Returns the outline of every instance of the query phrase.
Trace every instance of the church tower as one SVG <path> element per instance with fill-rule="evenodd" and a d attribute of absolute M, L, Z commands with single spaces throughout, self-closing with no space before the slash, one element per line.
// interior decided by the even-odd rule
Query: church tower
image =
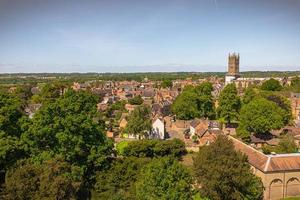
<path fill-rule="evenodd" d="M 230 83 L 234 80 L 238 78 L 239 78 L 239 64 L 240 58 L 239 54 L 234 53 L 232 54 L 229 53 L 228 58 L 228 71 L 225 77 L 225 84 L 229 84 Z"/>

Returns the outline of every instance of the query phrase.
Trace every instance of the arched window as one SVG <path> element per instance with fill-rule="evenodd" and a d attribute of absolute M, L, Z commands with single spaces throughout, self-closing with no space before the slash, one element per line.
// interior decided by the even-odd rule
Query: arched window
<path fill-rule="evenodd" d="M 275 179 L 273 180 L 272 180 L 269 186 L 269 198 L 267 199 L 279 199 L 284 197 L 283 193 L 284 185 L 282 180 L 280 179 Z"/>
<path fill-rule="evenodd" d="M 286 184 L 286 197 L 297 196 L 299 196 L 300 194 L 300 182 L 298 178 L 294 177 L 293 177 L 289 179 Z"/>

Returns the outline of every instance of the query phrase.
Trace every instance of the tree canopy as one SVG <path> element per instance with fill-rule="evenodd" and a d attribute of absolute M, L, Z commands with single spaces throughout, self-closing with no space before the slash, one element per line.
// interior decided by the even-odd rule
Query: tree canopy
<path fill-rule="evenodd" d="M 133 134 L 139 137 L 147 137 L 151 128 L 151 123 L 150 116 L 151 112 L 150 111 L 150 107 L 145 105 L 141 105 L 137 107 L 130 113 L 130 114 L 128 118 L 130 118 L 129 119 L 124 131 L 125 132 L 129 134 Z"/>
<path fill-rule="evenodd" d="M 292 78 L 290 87 L 289 89 L 293 92 L 299 93 L 300 91 L 300 78 L 299 76 L 295 76 L 297 77 Z"/>
<path fill-rule="evenodd" d="M 201 117 L 206 118 L 213 118 L 215 114 L 214 111 L 214 105 L 213 98 L 211 93 L 213 90 L 212 84 L 208 82 L 205 82 L 195 87 L 186 87 L 181 94 L 178 95 L 174 102 L 172 106 L 172 110 L 178 119 L 182 119 L 186 120 L 193 119 L 198 117 L 201 118 Z"/>
<path fill-rule="evenodd" d="M 227 122 L 229 123 L 234 120 L 238 120 L 238 117 L 241 106 L 241 101 L 239 96 L 238 95 L 236 87 L 234 84 L 229 84 L 225 86 L 225 87 L 221 92 L 219 98 L 219 105 L 217 109 L 218 116 L 223 119 Z"/>
<path fill-rule="evenodd" d="M 282 128 L 284 124 L 284 111 L 273 102 L 262 98 L 257 98 L 242 107 L 240 114 L 240 122 L 239 129 L 238 133 L 243 137 L 249 137 L 251 133 L 260 134 L 267 134 L 270 130 Z"/>
<path fill-rule="evenodd" d="M 298 148 L 295 142 L 293 137 L 289 135 L 285 135 L 280 137 L 280 141 L 277 146 L 273 146 L 267 145 L 263 146 L 262 149 L 265 154 L 272 154 L 270 153 L 274 152 L 278 154 L 292 153 L 296 153 L 298 152 Z"/>
<path fill-rule="evenodd" d="M 22 128 L 24 124 L 26 118 L 22 109 L 22 100 L 18 96 L 11 94 L 5 93 L 4 91 L 0 93 L 0 173 L 4 172 L 1 170 L 6 170 L 10 167 L 19 159 L 25 156 L 25 154 L 23 150 L 23 146 L 20 140 L 20 137 L 22 133 Z M 0 180 L 1 183 L 4 180 Z"/>
<path fill-rule="evenodd" d="M 191 199 L 193 194 L 191 185 L 192 183 L 192 179 L 190 174 L 188 170 L 182 166 L 179 162 L 173 159 L 167 158 L 162 158 L 160 159 L 155 159 L 147 165 L 141 170 L 139 178 L 136 183 L 136 193 L 137 199 L 146 200 L 150 200 L 157 199 L 166 200 L 173 199 L 171 200 Z"/>
<path fill-rule="evenodd" d="M 186 153 L 185 145 L 184 142 L 178 139 L 173 139 L 171 140 L 167 140 L 163 141 L 157 140 L 141 140 L 128 142 L 126 146 L 124 147 L 122 155 L 126 156 L 145 157 L 158 157 L 171 156 L 175 158 L 179 158 Z"/>
<path fill-rule="evenodd" d="M 67 161 L 77 165 L 88 165 L 101 166 L 106 157 L 111 151 L 111 144 L 105 136 L 99 125 L 93 119 L 96 112 L 96 105 L 97 101 L 96 97 L 89 93 L 84 91 L 74 92 L 76 91 L 69 90 L 69 91 L 52 103 L 49 103 L 43 106 L 36 114 L 32 120 L 32 124 L 22 137 L 30 154 L 37 156 L 46 151 L 51 155 L 59 154 Z"/>
<path fill-rule="evenodd" d="M 143 166 L 144 166 L 151 161 L 150 158 L 127 157 L 123 159 L 117 159 L 111 163 L 111 167 L 105 170 L 106 171 L 101 171 L 97 172 L 96 178 L 96 182 L 92 197 L 95 199 L 106 199 L 121 200 L 126 199 L 130 200 L 135 199 L 135 182 L 139 179 L 139 174 Z"/>
<path fill-rule="evenodd" d="M 263 186 L 261 180 L 253 174 L 247 161 L 247 157 L 241 153 L 235 151 L 232 141 L 228 140 L 225 136 L 221 135 L 210 145 L 201 147 L 194 159 L 194 171 L 196 179 L 201 186 L 200 192 L 202 196 L 217 200 L 230 200 L 234 199 L 239 200 L 260 200 L 263 196 Z"/>
<path fill-rule="evenodd" d="M 163 88 L 172 88 L 173 84 L 172 80 L 166 79 L 162 81 L 161 86 Z"/>
<path fill-rule="evenodd" d="M 16 168 L 9 171 L 6 176 L 6 184 L 5 191 L 7 194 L 6 198 L 9 199 L 19 200 L 24 199 L 56 199 L 60 200 L 69 199 L 75 199 L 77 193 L 80 187 L 81 181 L 80 177 L 76 173 L 76 169 L 66 162 L 59 158 L 54 158 L 53 160 L 49 160 L 44 162 L 40 164 L 35 163 L 30 160 L 26 160 L 19 162 Z"/>
<path fill-rule="evenodd" d="M 261 89 L 263 90 L 272 91 L 279 91 L 283 89 L 283 88 L 278 80 L 277 80 L 273 78 L 270 79 L 262 83 L 264 84 L 261 85 Z"/>
<path fill-rule="evenodd" d="M 140 95 L 136 95 L 138 96 L 135 96 L 132 98 L 128 100 L 129 104 L 134 105 L 141 105 L 143 102 L 143 100 L 141 96 Z"/>

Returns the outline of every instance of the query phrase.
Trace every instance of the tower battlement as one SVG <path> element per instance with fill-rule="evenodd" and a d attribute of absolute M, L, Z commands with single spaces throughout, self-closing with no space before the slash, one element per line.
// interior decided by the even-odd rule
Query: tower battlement
<path fill-rule="evenodd" d="M 228 71 L 225 77 L 225 84 L 228 84 L 240 77 L 239 70 L 239 64 L 240 58 L 239 54 L 234 53 L 232 54 L 229 53 L 228 58 Z"/>
<path fill-rule="evenodd" d="M 238 76 L 239 74 L 239 64 L 240 58 L 239 54 L 234 53 L 232 54 L 229 53 L 228 58 L 228 71 L 227 75 L 232 76 Z"/>

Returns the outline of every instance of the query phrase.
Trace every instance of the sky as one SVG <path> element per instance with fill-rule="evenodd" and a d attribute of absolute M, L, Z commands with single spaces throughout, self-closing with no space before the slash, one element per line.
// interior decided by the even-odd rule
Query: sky
<path fill-rule="evenodd" d="M 300 0 L 159 0 L 42 0 L 0 0 L 0 73 L 31 72 L 157 72 L 190 71 L 202 72 L 211 71 L 226 71 L 228 53 L 236 52 L 240 54 L 240 71 L 266 70 L 300 70 Z"/>

